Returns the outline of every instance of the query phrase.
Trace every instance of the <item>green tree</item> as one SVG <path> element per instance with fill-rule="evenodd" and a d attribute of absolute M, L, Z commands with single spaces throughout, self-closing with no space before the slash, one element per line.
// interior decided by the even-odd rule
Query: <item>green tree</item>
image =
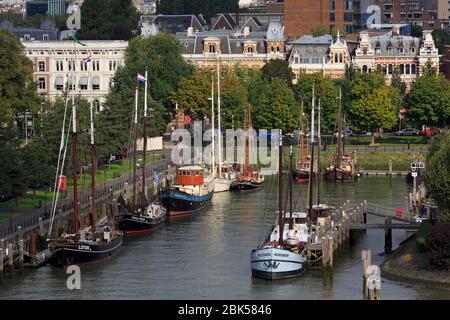
<path fill-rule="evenodd" d="M 369 130 L 373 132 L 379 129 L 391 129 L 395 124 L 397 119 L 397 115 L 400 107 L 399 100 L 400 102 L 398 90 L 390 87 L 382 87 L 374 90 L 367 96 L 352 102 L 349 113 L 354 124 L 359 128 Z"/>
<path fill-rule="evenodd" d="M 417 126 L 423 125 L 432 126 L 444 126 L 450 122 L 450 85 L 446 79 L 441 75 L 438 75 L 435 68 L 429 66 L 425 66 L 422 77 L 419 77 L 413 85 L 410 92 L 406 95 L 405 100 L 407 111 L 407 116 L 408 120 Z"/>
<path fill-rule="evenodd" d="M 23 155 L 25 179 L 28 188 L 32 190 L 34 195 L 37 189 L 49 187 L 54 179 L 56 170 L 54 166 L 52 166 L 51 160 L 52 156 L 48 152 L 48 147 L 44 141 L 39 141 L 43 137 L 36 137 L 31 142 L 23 151 Z"/>
<path fill-rule="evenodd" d="M 235 70 L 228 71 L 225 75 L 222 82 L 222 88 L 221 93 L 222 99 L 221 106 L 222 119 L 222 123 L 228 128 L 234 125 L 234 127 L 242 127 L 244 120 L 244 111 L 248 104 L 248 92 L 240 79 L 236 75 Z"/>
<path fill-rule="evenodd" d="M 31 112 L 36 111 L 39 100 L 36 91 L 36 85 L 33 80 L 33 67 L 32 63 L 25 55 L 24 50 L 17 37 L 7 31 L 0 29 L 0 98 L 0 124 L 10 123 L 13 119 L 15 115 L 22 114 L 27 110 Z"/>
<path fill-rule="evenodd" d="M 298 100 L 297 105 L 300 106 L 302 100 L 303 102 L 308 120 L 311 112 L 312 94 L 313 85 L 314 87 L 316 102 L 316 109 L 318 106 L 318 102 L 320 99 L 321 109 L 321 122 L 322 132 L 332 133 L 336 125 L 338 108 L 339 108 L 339 86 L 334 81 L 327 77 L 323 77 L 321 74 L 316 73 L 316 74 L 301 74 L 294 89 Z M 300 114 L 299 107 L 297 109 L 298 114 Z"/>
<path fill-rule="evenodd" d="M 90 40 L 127 40 L 131 38 L 133 34 L 137 29 L 139 16 L 131 0 L 104 0 L 100 1 L 94 0 L 84 0 L 81 10 L 81 29 L 78 33 L 78 37 L 81 39 Z"/>
<path fill-rule="evenodd" d="M 411 25 L 411 35 L 412 37 L 421 38 L 422 36 L 423 29 L 422 26 L 416 25 Z"/>
<path fill-rule="evenodd" d="M 291 89 L 284 80 L 275 79 L 270 83 L 266 85 L 265 90 L 261 92 L 256 105 L 253 106 L 254 127 L 260 129 L 281 129 L 286 133 L 293 132 L 294 129 L 298 128 L 299 118 L 298 107 L 297 109 L 293 91 Z"/>
<path fill-rule="evenodd" d="M 292 85 L 292 81 L 294 74 L 291 69 L 287 60 L 275 59 L 271 60 L 263 66 L 262 71 L 263 76 L 266 81 L 272 81 L 276 78 L 286 81 L 287 85 Z"/>
<path fill-rule="evenodd" d="M 182 51 L 181 45 L 175 37 L 168 34 L 162 33 L 155 36 L 147 37 L 136 37 L 130 40 L 125 56 L 125 65 L 117 71 L 114 80 L 114 84 L 107 97 L 105 105 L 105 110 L 101 113 L 98 128 L 99 140 L 99 149 L 104 153 L 113 153 L 123 150 L 129 141 L 131 121 L 135 102 L 135 89 L 138 84 L 139 91 L 139 112 L 142 112 L 144 92 L 144 85 L 136 82 L 136 75 L 148 71 L 149 91 L 149 108 L 153 109 L 150 114 L 150 120 L 151 126 L 149 135 L 159 135 L 164 132 L 165 124 L 170 117 L 168 113 L 173 112 L 172 96 L 178 90 L 180 79 L 192 75 L 193 67 L 186 63 L 181 55 Z"/>
<path fill-rule="evenodd" d="M 444 130 L 441 134 L 433 138 L 427 160 L 425 178 L 425 184 L 427 189 L 431 194 L 439 209 L 439 219 L 444 222 L 449 223 L 450 221 L 450 130 Z"/>
<path fill-rule="evenodd" d="M 439 53 L 445 55 L 445 46 L 449 44 L 450 44 L 450 36 L 446 30 L 442 29 L 437 29 L 433 30 L 432 34 L 434 41 Z"/>
<path fill-rule="evenodd" d="M 172 104 L 178 103 L 179 109 L 185 113 L 190 115 L 197 120 L 202 120 L 204 116 L 210 114 L 211 104 L 208 99 L 211 97 L 211 84 L 213 73 L 196 70 L 192 75 L 181 78 L 178 90 L 172 94 Z M 217 95 L 217 88 L 215 88 L 215 95 Z"/>
<path fill-rule="evenodd" d="M 323 36 L 327 34 L 328 32 L 328 30 L 323 26 L 319 26 L 321 27 L 316 27 L 312 29 L 311 28 L 310 34 L 314 36 L 315 37 Z"/>

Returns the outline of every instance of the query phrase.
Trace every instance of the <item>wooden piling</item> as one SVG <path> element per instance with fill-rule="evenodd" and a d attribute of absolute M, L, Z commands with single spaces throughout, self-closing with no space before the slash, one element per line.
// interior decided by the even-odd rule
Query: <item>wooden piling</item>
<path fill-rule="evenodd" d="M 322 237 L 321 239 L 322 253 L 322 266 L 325 268 L 327 266 L 328 262 L 328 255 L 327 251 L 328 251 L 327 239 L 326 237 Z"/>
<path fill-rule="evenodd" d="M 23 270 L 24 262 L 24 243 L 23 239 L 20 239 L 19 242 L 19 267 L 21 271 Z"/>
<path fill-rule="evenodd" d="M 328 247 L 329 245 L 328 254 L 328 265 L 331 269 L 333 266 L 333 256 L 334 240 L 330 235 L 328 238 Z"/>
<path fill-rule="evenodd" d="M 389 176 L 393 176 L 392 175 L 393 170 L 392 159 L 389 159 Z"/>
<path fill-rule="evenodd" d="M 368 266 L 372 265 L 371 264 L 371 253 L 370 249 L 364 249 L 366 250 L 362 250 L 361 254 L 362 264 L 362 269 L 363 289 L 363 294 L 366 298 L 368 294 L 367 289 L 367 281 L 368 273 L 367 275 Z"/>
<path fill-rule="evenodd" d="M 31 264 L 35 264 L 36 260 L 37 244 L 37 235 L 36 233 L 32 233 L 31 237 L 30 250 L 29 250 L 31 258 Z"/>
<path fill-rule="evenodd" d="M 14 267 L 13 262 L 13 247 L 12 243 L 9 243 L 8 246 L 8 266 L 10 274 L 10 276 L 12 276 L 12 272 Z"/>
<path fill-rule="evenodd" d="M 4 282 L 3 281 L 3 268 L 4 264 L 3 263 L 4 259 L 3 250 L 3 239 L 1 240 L 0 253 L 0 283 Z"/>
<path fill-rule="evenodd" d="M 384 250 L 385 248 L 385 253 L 391 253 L 392 251 L 392 230 L 388 225 L 392 224 L 391 223 L 391 217 L 386 217 L 385 220 L 385 226 L 386 224 L 385 231 L 385 245 Z"/>

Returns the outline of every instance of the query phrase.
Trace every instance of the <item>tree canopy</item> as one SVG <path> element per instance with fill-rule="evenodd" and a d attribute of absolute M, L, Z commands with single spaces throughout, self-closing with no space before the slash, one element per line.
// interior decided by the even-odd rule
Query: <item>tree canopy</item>
<path fill-rule="evenodd" d="M 94 0 L 85 0 L 81 8 L 81 29 L 78 33 L 78 37 L 81 39 L 90 40 L 127 40 L 131 38 L 135 30 L 137 30 L 139 16 L 131 0 L 104 0 L 100 1 Z"/>
<path fill-rule="evenodd" d="M 423 75 L 416 80 L 412 87 L 410 92 L 406 95 L 405 100 L 407 111 L 407 117 L 409 121 L 417 126 L 423 125 L 432 126 L 444 126 L 448 124 L 450 120 L 450 84 L 443 76 L 438 74 L 435 68 L 433 68 L 428 65 L 428 67 L 424 68 Z"/>
<path fill-rule="evenodd" d="M 291 69 L 287 60 L 276 59 L 272 59 L 262 67 L 262 72 L 264 79 L 268 81 L 272 81 L 276 78 L 286 81 L 287 85 L 292 85 L 292 80 L 294 75 Z"/>
<path fill-rule="evenodd" d="M 450 130 L 446 130 L 432 140 L 430 151 L 427 158 L 425 178 L 425 184 L 427 189 L 431 194 L 438 206 L 439 210 L 439 220 L 449 223 L 450 221 Z"/>

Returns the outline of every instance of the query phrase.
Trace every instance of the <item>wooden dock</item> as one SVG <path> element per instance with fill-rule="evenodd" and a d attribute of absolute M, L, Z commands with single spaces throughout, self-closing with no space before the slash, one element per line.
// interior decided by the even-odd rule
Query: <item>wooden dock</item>
<path fill-rule="evenodd" d="M 325 224 L 313 228 L 307 249 L 308 265 L 311 268 L 332 268 L 333 266 L 335 253 L 345 247 L 352 244 L 363 234 L 369 229 L 385 229 L 385 243 L 384 250 L 387 254 L 392 251 L 392 229 L 417 230 L 420 225 L 406 218 L 396 217 L 393 209 L 392 213 L 382 212 L 378 212 L 373 209 L 369 209 L 369 205 L 366 201 L 353 208 L 349 201 L 347 201 L 331 215 L 331 218 L 327 220 Z M 384 223 L 379 223 L 367 224 L 367 215 L 372 215 L 385 218 Z M 396 220 L 402 223 L 392 223 L 392 220 Z"/>

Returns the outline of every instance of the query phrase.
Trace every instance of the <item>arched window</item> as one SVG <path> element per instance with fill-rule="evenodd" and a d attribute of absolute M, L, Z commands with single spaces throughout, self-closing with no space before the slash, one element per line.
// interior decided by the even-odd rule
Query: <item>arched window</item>
<path fill-rule="evenodd" d="M 367 73 L 368 72 L 368 68 L 367 65 L 364 65 L 362 69 L 363 74 L 364 73 Z"/>
<path fill-rule="evenodd" d="M 400 74 L 405 74 L 405 69 L 404 64 L 400 64 Z"/>

